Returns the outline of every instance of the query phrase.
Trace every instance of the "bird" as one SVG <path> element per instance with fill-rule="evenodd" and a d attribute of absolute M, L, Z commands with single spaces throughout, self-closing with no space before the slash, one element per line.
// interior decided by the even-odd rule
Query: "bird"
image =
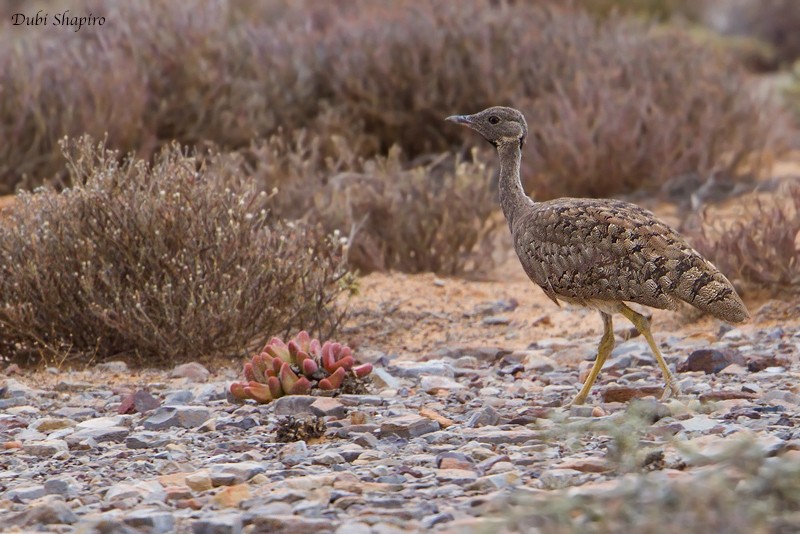
<path fill-rule="evenodd" d="M 561 302 L 596 309 L 600 313 L 604 329 L 593 366 L 581 389 L 570 405 L 584 404 L 595 381 L 615 344 L 612 319 L 615 313 L 627 318 L 645 339 L 656 359 L 666 384 L 661 400 L 682 394 L 678 381 L 667 365 L 652 335 L 649 318 L 631 308 L 630 303 L 659 309 L 676 310 L 682 301 L 727 322 L 740 323 L 750 319 L 747 308 L 731 283 L 712 263 L 691 247 L 685 239 L 651 212 L 635 204 L 615 199 L 559 198 L 547 201 L 535 201 L 524 192 L 520 177 L 521 153 L 529 130 L 523 114 L 514 108 L 494 106 L 474 114 L 449 116 L 445 120 L 474 129 L 497 150 L 500 163 L 498 188 L 500 204 L 510 230 L 514 247 L 525 272 L 558 306 Z"/>

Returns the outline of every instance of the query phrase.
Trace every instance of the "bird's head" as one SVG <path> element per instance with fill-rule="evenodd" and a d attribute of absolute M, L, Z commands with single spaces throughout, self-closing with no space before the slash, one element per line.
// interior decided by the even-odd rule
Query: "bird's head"
<path fill-rule="evenodd" d="M 519 143 L 520 149 L 523 145 L 528 134 L 527 124 L 523 115 L 520 111 L 508 107 L 494 106 L 472 115 L 456 115 L 448 117 L 445 120 L 467 126 L 477 131 L 489 142 L 496 147 L 508 143 Z"/>

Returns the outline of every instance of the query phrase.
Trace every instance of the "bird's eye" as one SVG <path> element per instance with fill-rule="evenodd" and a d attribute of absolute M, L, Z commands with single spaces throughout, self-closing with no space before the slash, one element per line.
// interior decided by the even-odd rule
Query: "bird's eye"
<path fill-rule="evenodd" d="M 500 119 L 496 116 L 493 115 L 488 118 L 488 122 L 493 125 L 495 125 L 499 123 L 500 121 Z"/>

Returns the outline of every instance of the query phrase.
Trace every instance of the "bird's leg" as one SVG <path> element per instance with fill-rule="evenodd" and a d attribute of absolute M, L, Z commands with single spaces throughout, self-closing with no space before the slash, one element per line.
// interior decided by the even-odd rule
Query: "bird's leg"
<path fill-rule="evenodd" d="M 614 336 L 612 324 L 612 316 L 604 312 L 600 312 L 604 323 L 604 333 L 599 344 L 598 351 L 594 364 L 589 375 L 585 381 L 581 390 L 570 405 L 582 405 L 585 401 L 589 394 L 592 386 L 600 372 L 608 356 L 614 348 Z"/>
<path fill-rule="evenodd" d="M 682 394 L 676 378 L 668 367 L 660 352 L 652 335 L 648 319 L 627 306 L 623 304 L 620 312 L 633 323 L 636 328 L 645 338 L 655 356 L 663 374 L 667 385 L 662 396 L 662 400 L 667 400 L 673 393 L 675 396 Z"/>

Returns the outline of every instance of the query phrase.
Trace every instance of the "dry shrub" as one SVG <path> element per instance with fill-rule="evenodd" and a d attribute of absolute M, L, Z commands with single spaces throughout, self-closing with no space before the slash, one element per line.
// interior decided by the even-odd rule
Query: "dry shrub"
<path fill-rule="evenodd" d="M 729 224 L 716 223 L 713 217 L 704 215 L 705 221 L 694 241 L 696 248 L 725 272 L 753 287 L 762 288 L 775 292 L 784 291 L 796 292 L 800 286 L 800 179 L 794 178 L 783 183 L 781 191 L 772 195 L 746 198 L 736 206 L 741 213 Z"/>
<path fill-rule="evenodd" d="M 268 336 L 304 328 L 328 337 L 336 328 L 345 313 L 336 300 L 353 283 L 342 263 L 341 245 L 306 225 L 280 223 L 266 211 L 267 196 L 246 184 L 235 161 L 219 156 L 202 161 L 182 154 L 177 145 L 163 150 L 152 167 L 135 158 L 118 164 L 118 155 L 84 137 L 65 152 L 73 187 L 57 193 L 50 189 L 20 195 L 18 206 L 0 227 L 0 330 L 6 354 L 28 359 L 76 356 L 101 360 L 122 355 L 141 364 L 164 366 L 182 360 L 245 354 L 247 348 L 264 343 Z"/>
<path fill-rule="evenodd" d="M 767 143 L 769 115 L 743 89 L 747 82 L 732 60 L 679 34 L 656 34 L 647 26 L 612 14 L 600 24 L 575 1 L 570 8 L 553 7 L 554 2 L 434 1 L 268 2 L 244 4 L 226 1 L 85 3 L 114 21 L 114 27 L 85 28 L 77 32 L 0 29 L 0 84 L 5 90 L 0 109 L 0 128 L 6 141 L 0 148 L 0 185 L 10 191 L 25 173 L 38 180 L 59 171 L 58 139 L 65 134 L 108 132 L 110 146 L 147 156 L 174 139 L 191 146 L 209 141 L 231 150 L 247 146 L 255 138 L 306 127 L 325 140 L 340 134 L 355 153 L 369 158 L 397 144 L 409 158 L 444 152 L 464 142 L 464 133 L 441 120 L 447 115 L 477 111 L 494 103 L 519 106 L 531 119 L 535 135 L 526 150 L 526 179 L 535 181 L 542 196 L 611 194 L 688 172 L 706 173 L 713 167 L 731 167 Z"/>
<path fill-rule="evenodd" d="M 537 3 L 495 4 L 477 1 L 469 3 L 407 2 L 368 5 L 357 15 L 340 20 L 323 35 L 321 52 L 331 73 L 319 82 L 339 116 L 354 124 L 367 140 L 362 144 L 384 150 L 396 142 L 411 156 L 444 150 L 463 139 L 463 133 L 442 122 L 444 114 L 474 112 L 493 104 L 516 105 L 529 116 L 532 136 L 526 150 L 524 176 L 545 198 L 570 194 L 602 196 L 660 183 L 673 176 L 691 172 L 706 174 L 713 169 L 737 173 L 746 157 L 768 145 L 775 122 L 774 114 L 745 89 L 748 83 L 735 59 L 721 50 L 700 44 L 678 30 L 662 31 L 642 22 L 611 14 L 601 25 L 589 14 L 578 9 L 559 9 Z"/>
<path fill-rule="evenodd" d="M 711 1 L 705 0 L 704 17 L 709 25 L 723 34 L 757 39 L 769 45 L 772 53 L 768 56 L 754 57 L 755 62 L 751 62 L 751 66 L 760 70 L 771 70 L 791 63 L 800 58 L 800 3 L 795 0 L 721 0 Z"/>
<path fill-rule="evenodd" d="M 404 163 L 398 147 L 393 147 L 387 156 L 364 159 L 357 156 L 341 138 L 333 140 L 335 155 L 327 157 L 321 139 L 298 131 L 290 142 L 284 137 L 277 137 L 254 145 L 246 154 L 252 177 L 264 191 L 278 190 L 272 205 L 276 213 L 291 219 L 301 218 L 319 224 L 329 232 L 340 231 L 349 236 L 348 259 L 350 264 L 363 273 L 375 270 L 393 269 L 411 273 L 432 272 L 450 275 L 484 271 L 492 265 L 491 237 L 500 220 L 495 216 L 497 204 L 491 169 L 474 157 L 472 162 L 465 162 L 446 154 L 421 158 L 417 162 Z"/>

